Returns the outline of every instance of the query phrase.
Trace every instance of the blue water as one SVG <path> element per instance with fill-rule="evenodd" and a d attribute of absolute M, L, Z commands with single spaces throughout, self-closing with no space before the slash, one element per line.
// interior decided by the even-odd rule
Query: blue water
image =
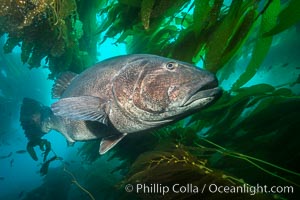
<path fill-rule="evenodd" d="M 4 156 L 13 153 L 11 157 L 0 159 L 0 177 L 2 177 L 0 181 L 0 199 L 18 199 L 24 197 L 26 193 L 41 185 L 44 177 L 40 175 L 39 171 L 42 163 L 42 151 L 37 147 L 35 147 L 36 152 L 39 157 L 39 161 L 35 161 L 26 153 L 19 154 L 15 151 L 22 150 L 26 150 L 27 140 L 21 127 L 19 121 L 19 113 L 21 102 L 24 97 L 28 97 L 36 100 L 48 106 L 55 101 L 51 97 L 51 91 L 54 81 L 47 79 L 50 72 L 47 68 L 29 69 L 27 64 L 23 65 L 20 60 L 20 49 L 15 48 L 11 54 L 5 54 L 1 51 L 0 53 L 1 73 L 2 78 L 11 78 L 11 81 L 6 81 L 12 90 L 9 102 L 0 102 L 1 117 L 10 118 L 6 120 L 9 124 L 3 125 L 3 120 L 0 124 L 0 156 Z M 51 142 L 52 148 L 54 152 L 65 160 L 80 161 L 77 155 L 77 148 L 83 144 L 78 142 L 72 147 L 68 147 L 66 140 L 61 134 L 55 131 L 52 131 L 43 137 Z M 98 61 L 114 56 L 125 54 L 125 46 L 121 44 L 117 46 L 111 43 L 115 42 L 108 38 L 105 43 L 98 47 L 98 52 L 97 57 Z M 9 65 L 7 61 L 12 62 L 16 68 L 21 68 L 21 77 L 11 77 L 16 75 L 8 69 Z M 51 169 L 63 165 L 58 161 L 51 163 Z M 51 151 L 48 158 L 54 155 Z M 0 88 L 0 96 L 4 95 Z M 7 111 L 8 115 L 2 111 Z"/>

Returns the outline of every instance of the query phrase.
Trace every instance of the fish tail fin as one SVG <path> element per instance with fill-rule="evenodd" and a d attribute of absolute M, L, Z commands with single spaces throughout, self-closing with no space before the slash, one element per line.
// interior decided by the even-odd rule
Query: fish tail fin
<path fill-rule="evenodd" d="M 52 127 L 52 118 L 53 114 L 50 108 L 41 104 L 41 103 L 33 99 L 28 98 L 24 98 L 21 106 L 20 115 L 20 122 L 23 129 L 24 133 L 28 140 L 27 151 L 34 160 L 39 160 L 34 149 L 35 146 L 39 146 L 44 152 L 44 161 L 46 157 L 51 149 L 51 144 L 46 139 L 42 139 L 43 135 L 44 135 L 50 131 Z"/>
<path fill-rule="evenodd" d="M 45 119 L 50 116 L 52 112 L 50 108 L 43 105 L 37 101 L 33 99 L 28 98 L 24 98 L 21 106 L 20 115 L 20 122 L 25 134 L 28 139 L 28 140 L 33 142 L 36 141 L 49 131 L 50 130 L 45 130 L 44 125 Z"/>

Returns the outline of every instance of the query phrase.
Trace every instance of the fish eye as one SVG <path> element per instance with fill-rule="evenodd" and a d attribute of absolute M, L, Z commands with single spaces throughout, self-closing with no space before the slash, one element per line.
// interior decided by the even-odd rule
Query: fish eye
<path fill-rule="evenodd" d="M 173 62 L 170 62 L 166 64 L 166 68 L 169 70 L 173 70 L 177 65 L 177 64 Z"/>

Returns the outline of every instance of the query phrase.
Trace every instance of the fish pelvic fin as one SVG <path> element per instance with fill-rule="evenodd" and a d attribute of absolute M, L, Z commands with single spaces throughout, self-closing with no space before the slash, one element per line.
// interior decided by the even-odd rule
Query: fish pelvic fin
<path fill-rule="evenodd" d="M 92 121 L 98 121 L 102 123 L 107 125 L 108 119 L 108 114 L 107 114 L 110 109 L 110 102 L 104 100 L 98 97 L 90 96 L 81 96 L 77 97 L 62 98 L 58 102 L 54 103 L 51 107 L 54 114 L 60 116 L 75 120 Z"/>
<path fill-rule="evenodd" d="M 101 140 L 99 150 L 99 154 L 102 155 L 104 154 L 111 149 L 127 135 L 126 133 L 123 134 L 110 136 L 106 137 Z"/>
<path fill-rule="evenodd" d="M 60 98 L 66 89 L 70 84 L 73 79 L 77 76 L 77 74 L 69 71 L 63 73 L 56 79 L 52 89 L 52 98 Z"/>
<path fill-rule="evenodd" d="M 70 147 L 74 146 L 75 142 L 74 140 L 67 138 L 66 142 L 67 140 L 67 146 Z"/>

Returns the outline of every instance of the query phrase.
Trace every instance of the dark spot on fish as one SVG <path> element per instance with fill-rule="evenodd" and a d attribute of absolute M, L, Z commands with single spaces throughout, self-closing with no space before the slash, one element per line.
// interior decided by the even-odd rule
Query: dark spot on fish
<path fill-rule="evenodd" d="M 134 62 L 139 60 L 143 60 L 145 58 L 143 57 L 137 57 L 131 60 L 130 61 L 130 62 Z"/>
<path fill-rule="evenodd" d="M 148 63 L 150 62 L 146 59 L 143 58 L 145 57 L 139 57 L 141 58 L 136 58 L 129 61 L 129 63 L 135 62 L 141 60 L 142 60 L 140 64 L 138 65 L 141 67 L 147 64 Z"/>
<path fill-rule="evenodd" d="M 1 182 L 2 181 L 5 180 L 5 177 L 0 177 Z"/>
<path fill-rule="evenodd" d="M 143 60 L 140 64 L 140 66 L 143 66 L 147 64 L 149 62 L 147 60 Z"/>
<path fill-rule="evenodd" d="M 88 129 L 92 132 L 96 134 L 100 131 L 97 130 L 101 130 L 105 133 L 109 132 L 109 130 L 108 126 L 104 125 L 105 124 L 100 123 L 97 121 L 84 121 L 85 124 L 87 128 Z"/>

